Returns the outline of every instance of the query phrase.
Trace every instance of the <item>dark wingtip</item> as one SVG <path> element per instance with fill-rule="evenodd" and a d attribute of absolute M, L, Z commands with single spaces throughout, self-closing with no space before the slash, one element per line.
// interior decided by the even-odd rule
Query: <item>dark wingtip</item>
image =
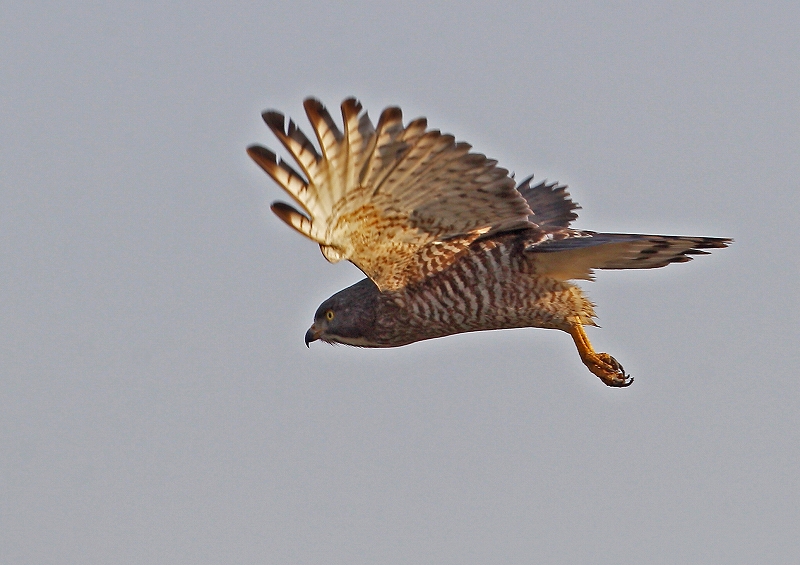
<path fill-rule="evenodd" d="M 269 173 L 273 166 L 277 164 L 277 157 L 275 153 L 265 147 L 258 145 L 250 145 L 246 150 L 248 155 L 264 170 Z"/>
<path fill-rule="evenodd" d="M 273 110 L 267 110 L 262 113 L 262 119 L 271 129 L 276 130 L 284 131 L 284 126 L 285 118 L 283 114 L 277 111 Z"/>
<path fill-rule="evenodd" d="M 379 118 L 378 129 L 390 122 L 397 121 L 402 123 L 402 111 L 399 107 L 394 106 L 388 107 L 383 110 Z"/>
<path fill-rule="evenodd" d="M 275 161 L 276 159 L 276 154 L 267 148 L 257 144 L 254 144 L 247 147 L 247 153 L 252 157 L 259 156 L 267 158 L 268 160 Z"/>
<path fill-rule="evenodd" d="M 311 96 L 304 99 L 303 104 L 304 108 L 308 113 L 309 109 L 314 110 L 321 111 L 325 110 L 325 106 L 318 98 Z"/>

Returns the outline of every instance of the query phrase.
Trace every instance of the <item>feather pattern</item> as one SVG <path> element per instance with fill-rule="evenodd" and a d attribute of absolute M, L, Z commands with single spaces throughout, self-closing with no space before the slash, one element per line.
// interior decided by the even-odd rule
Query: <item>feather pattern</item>
<path fill-rule="evenodd" d="M 574 210 L 581 209 L 579 205 L 571 199 L 566 185 L 561 185 L 557 183 L 551 183 L 541 182 L 535 186 L 531 186 L 532 176 L 522 181 L 516 188 L 527 202 L 533 213 L 529 218 L 530 222 L 544 229 L 568 228 L 571 222 L 577 219 L 578 215 Z"/>
<path fill-rule="evenodd" d="M 571 231 L 562 239 L 546 239 L 537 241 L 527 246 L 526 251 L 540 267 L 540 272 L 561 280 L 576 279 L 593 279 L 593 269 L 646 269 L 662 267 L 672 263 L 687 262 L 691 260 L 693 255 L 708 254 L 704 249 L 725 248 L 732 240 L 727 238 L 604 233 L 599 233 L 588 231 Z"/>
<path fill-rule="evenodd" d="M 265 122 L 299 166 L 300 172 L 278 159 L 274 152 L 259 146 L 248 147 L 249 155 L 302 207 L 302 212 L 283 202 L 273 205 L 273 211 L 293 228 L 320 244 L 323 253 L 329 261 L 348 259 L 368 275 L 381 290 L 397 289 L 448 265 L 476 239 L 500 225 L 532 226 L 527 219 L 531 211 L 506 171 L 481 154 L 470 153 L 470 146 L 436 130 L 428 130 L 426 119 L 416 119 L 404 127 L 400 108 L 388 108 L 382 112 L 376 128 L 355 99 L 346 99 L 341 108 L 345 132 L 340 130 L 326 109 L 317 99 L 305 100 L 304 107 L 317 139 L 319 152 L 291 120 L 286 128 L 284 115 L 274 111 L 263 113 Z M 435 253 L 424 251 L 430 245 L 435 246 Z"/>

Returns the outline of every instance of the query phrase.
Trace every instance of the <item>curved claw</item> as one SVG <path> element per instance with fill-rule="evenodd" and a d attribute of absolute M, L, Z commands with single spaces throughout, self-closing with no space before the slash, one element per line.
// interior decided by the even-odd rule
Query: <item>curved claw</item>
<path fill-rule="evenodd" d="M 601 374 L 593 370 L 594 373 L 601 378 L 606 385 L 612 387 L 626 387 L 631 385 L 634 379 L 632 376 L 626 374 L 622 365 L 613 357 L 606 353 L 599 353 L 596 357 L 606 365 L 602 368 L 606 370 Z"/>
<path fill-rule="evenodd" d="M 613 357 L 606 353 L 595 353 L 593 354 L 587 354 L 583 360 L 587 367 L 608 386 L 613 387 L 626 387 L 633 383 L 633 378 L 626 374 L 621 364 Z"/>
<path fill-rule="evenodd" d="M 620 388 L 630 386 L 634 380 L 631 376 L 626 374 L 621 364 L 613 357 L 606 353 L 596 353 L 593 349 L 580 323 L 575 323 L 568 330 L 575 342 L 582 361 L 592 373 L 599 377 L 607 386 Z"/>

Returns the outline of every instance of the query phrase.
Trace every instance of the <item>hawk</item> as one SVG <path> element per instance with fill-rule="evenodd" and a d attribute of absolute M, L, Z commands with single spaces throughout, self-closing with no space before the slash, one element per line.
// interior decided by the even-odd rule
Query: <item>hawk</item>
<path fill-rule="evenodd" d="M 541 182 L 533 185 L 531 176 L 518 185 L 508 171 L 452 136 L 430 128 L 423 117 L 404 125 L 399 107 L 385 108 L 375 126 L 354 97 L 341 103 L 342 131 L 318 99 L 308 98 L 303 105 L 318 142 L 319 150 L 293 122 L 274 110 L 262 113 L 266 124 L 295 161 L 297 169 L 266 148 L 253 144 L 247 153 L 299 206 L 275 201 L 270 208 L 284 222 L 319 245 L 327 261 L 350 260 L 368 277 L 325 300 L 315 313 L 313 324 L 305 336 L 306 345 L 316 340 L 362 347 L 393 347 L 464 332 L 509 328 L 534 327 L 559 329 L 571 334 L 583 363 L 609 387 L 627 387 L 633 380 L 610 354 L 594 352 L 583 326 L 595 325 L 593 305 L 571 280 L 592 280 L 594 269 L 644 269 L 686 261 L 710 248 L 724 248 L 733 240 L 725 238 L 603 233 L 570 228 L 578 207 L 562 184 Z"/>

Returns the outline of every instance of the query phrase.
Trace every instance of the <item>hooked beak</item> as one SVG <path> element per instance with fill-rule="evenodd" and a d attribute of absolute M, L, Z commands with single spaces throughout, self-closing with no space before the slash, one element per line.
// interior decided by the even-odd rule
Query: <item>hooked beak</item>
<path fill-rule="evenodd" d="M 311 342 L 318 340 L 322 332 L 316 328 L 313 324 L 310 329 L 306 332 L 304 340 L 307 348 Z"/>

